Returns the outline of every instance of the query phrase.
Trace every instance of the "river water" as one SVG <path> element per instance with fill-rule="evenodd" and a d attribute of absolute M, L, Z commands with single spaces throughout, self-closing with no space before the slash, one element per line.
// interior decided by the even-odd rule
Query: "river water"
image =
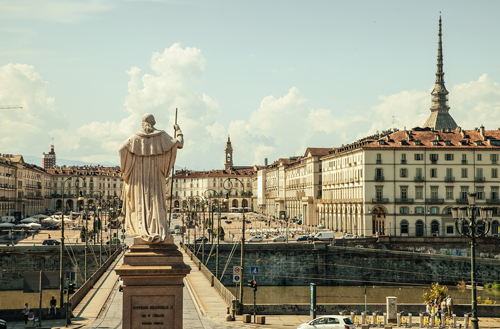
<path fill-rule="evenodd" d="M 256 304 L 309 304 L 310 300 L 310 286 L 260 286 L 257 291 L 256 300 Z M 423 293 L 430 290 L 426 287 L 401 287 L 379 286 L 366 286 L 366 295 L 367 303 L 385 303 L 388 296 L 393 296 L 397 297 L 397 302 L 403 304 L 416 304 L 423 303 Z M 365 286 L 317 286 L 317 303 L 327 303 L 338 304 L 349 303 L 364 304 L 365 300 Z M 453 299 L 455 304 L 470 304 L 471 300 L 471 289 L 460 290 L 455 287 L 449 287 L 449 293 Z M 500 290 L 485 289 L 483 290 L 477 290 L 477 296 L 484 300 L 488 297 L 500 304 Z M 249 287 L 244 287 L 244 303 L 253 303 L 253 290 Z M 236 297 L 235 286 L 227 287 Z"/>

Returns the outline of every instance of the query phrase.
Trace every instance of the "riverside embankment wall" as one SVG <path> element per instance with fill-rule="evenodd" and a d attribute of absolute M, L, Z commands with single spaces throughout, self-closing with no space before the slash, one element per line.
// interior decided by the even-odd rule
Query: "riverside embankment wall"
<path fill-rule="evenodd" d="M 416 285 L 429 285 L 433 282 L 438 282 L 445 285 L 456 285 L 458 281 L 470 281 L 470 257 L 403 251 L 336 246 L 328 246 L 324 244 L 268 243 L 266 244 L 246 244 L 244 266 L 247 279 L 251 266 L 259 266 L 259 285 L 284 286 L 306 286 L 312 283 L 325 286 L 332 285 L 354 286 L 365 285 L 395 285 L 399 284 Z M 232 267 L 240 265 L 240 249 L 239 245 L 230 259 L 230 255 L 233 246 L 228 244 L 220 244 L 219 265 L 221 274 L 227 266 L 221 281 L 224 285 L 233 285 Z M 479 284 L 496 281 L 500 276 L 500 260 L 492 258 L 482 258 L 478 257 L 476 261 L 476 270 L 477 280 Z M 209 244 L 205 246 L 204 261 L 211 272 L 215 273 L 216 264 L 215 249 Z M 202 249 L 197 245 L 197 258 L 203 260 Z M 465 249 L 466 245 L 460 245 L 456 248 Z"/>

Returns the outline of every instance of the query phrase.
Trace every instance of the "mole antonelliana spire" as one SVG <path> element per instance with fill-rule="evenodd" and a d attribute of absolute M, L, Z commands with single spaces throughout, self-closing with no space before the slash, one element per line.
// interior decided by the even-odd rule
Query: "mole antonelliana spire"
<path fill-rule="evenodd" d="M 430 109 L 431 113 L 423 127 L 429 127 L 435 130 L 448 129 L 456 129 L 457 125 L 455 121 L 449 113 L 450 108 L 448 105 L 448 95 L 449 93 L 446 89 L 444 81 L 443 61 L 442 40 L 442 32 L 441 27 L 442 23 L 440 15 L 439 22 L 437 68 L 435 86 L 431 93 L 432 97 L 432 104 Z"/>

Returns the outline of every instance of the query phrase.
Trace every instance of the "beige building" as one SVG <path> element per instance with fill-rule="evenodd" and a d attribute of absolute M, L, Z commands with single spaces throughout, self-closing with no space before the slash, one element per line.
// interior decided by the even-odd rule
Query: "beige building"
<path fill-rule="evenodd" d="M 198 171 L 190 170 L 177 170 L 172 178 L 167 178 L 167 200 L 170 200 L 171 190 L 172 188 L 172 204 L 173 208 L 187 208 L 193 199 L 206 203 L 211 202 L 215 210 L 218 209 L 219 202 L 226 211 L 243 207 L 248 211 L 254 211 L 252 199 L 253 192 L 252 187 L 253 181 L 256 174 L 257 166 L 233 166 L 233 149 L 229 137 L 225 149 L 225 161 L 223 170 Z M 221 204 L 225 198 L 229 201 L 225 204 Z"/>
<path fill-rule="evenodd" d="M 460 128 L 455 130 L 445 129 L 437 131 L 426 128 L 416 128 L 406 131 L 389 132 L 379 138 L 369 138 L 335 150 L 323 158 L 323 197 L 318 207 L 321 220 L 327 228 L 365 236 L 380 234 L 395 236 L 453 236 L 457 234 L 451 214 L 451 207 L 467 205 L 467 193 L 477 192 L 477 204 L 481 206 L 498 206 L 500 181 L 498 174 L 498 161 L 500 153 L 500 130 L 487 131 L 482 127 L 478 129 L 465 131 Z M 499 219 L 495 208 L 491 234 L 497 235 Z"/>
<path fill-rule="evenodd" d="M 257 189 L 254 191 L 257 209 L 268 217 L 281 218 L 286 214 L 287 218 L 295 220 L 302 220 L 304 225 L 313 226 L 317 226 L 319 222 L 316 204 L 321 197 L 321 169 L 322 164 L 320 158 L 328 153 L 333 148 L 308 148 L 303 156 L 299 157 L 285 158 L 279 160 L 259 170 L 257 174 L 257 183 L 253 186 Z"/>
<path fill-rule="evenodd" d="M 93 204 L 99 199 L 104 200 L 112 200 L 117 203 L 121 196 L 123 188 L 123 181 L 121 172 L 119 167 L 85 166 L 74 166 L 68 167 L 64 166 L 62 167 L 56 167 L 47 170 L 51 178 L 51 209 L 61 211 L 63 199 L 63 189 L 64 191 L 64 208 L 68 211 L 81 211 L 86 203 Z M 77 201 L 80 195 L 84 196 L 85 200 Z"/>
<path fill-rule="evenodd" d="M 47 183 L 49 175 L 43 168 L 31 164 L 25 163 L 22 155 L 2 154 L 0 157 L 0 210 L 2 216 L 14 216 L 19 219 L 40 213 L 44 213 L 49 206 L 50 202 L 48 198 L 50 194 Z"/>

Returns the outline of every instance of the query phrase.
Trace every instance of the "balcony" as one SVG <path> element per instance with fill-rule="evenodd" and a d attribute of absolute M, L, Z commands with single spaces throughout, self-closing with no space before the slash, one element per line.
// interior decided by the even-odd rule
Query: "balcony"
<path fill-rule="evenodd" d="M 468 199 L 466 198 L 459 198 L 461 199 L 456 199 L 456 203 L 459 204 L 468 204 Z"/>
<path fill-rule="evenodd" d="M 417 182 L 422 182 L 424 181 L 424 177 L 422 176 L 415 176 L 414 181 Z"/>
<path fill-rule="evenodd" d="M 440 198 L 426 198 L 426 203 L 431 204 L 442 204 L 444 203 L 444 199 Z"/>
<path fill-rule="evenodd" d="M 389 199 L 387 198 L 372 198 L 372 203 L 376 203 L 380 204 L 385 203 L 383 204 L 389 203 Z"/>
<path fill-rule="evenodd" d="M 463 160 L 462 159 L 461 164 L 467 164 L 467 160 Z"/>
<path fill-rule="evenodd" d="M 475 182 L 485 182 L 485 177 L 475 177 Z"/>
<path fill-rule="evenodd" d="M 382 175 L 376 175 L 374 179 L 375 181 L 380 182 L 384 181 L 384 176 Z"/>
<path fill-rule="evenodd" d="M 376 164 L 382 164 L 382 160 L 381 159 L 377 159 L 376 162 Z"/>
<path fill-rule="evenodd" d="M 407 164 L 407 160 L 406 159 L 402 159 L 401 162 L 401 164 Z"/>
<path fill-rule="evenodd" d="M 500 204 L 500 199 L 496 198 L 498 199 L 486 199 L 486 203 L 489 204 Z"/>
<path fill-rule="evenodd" d="M 433 162 L 433 164 L 437 163 L 438 160 L 436 159 L 431 158 L 430 160 L 432 164 Z"/>
<path fill-rule="evenodd" d="M 454 182 L 455 180 L 455 178 L 451 176 L 446 176 L 445 178 L 445 182 Z"/>
<path fill-rule="evenodd" d="M 413 198 L 396 198 L 396 203 L 403 204 L 413 204 L 414 200 Z"/>

